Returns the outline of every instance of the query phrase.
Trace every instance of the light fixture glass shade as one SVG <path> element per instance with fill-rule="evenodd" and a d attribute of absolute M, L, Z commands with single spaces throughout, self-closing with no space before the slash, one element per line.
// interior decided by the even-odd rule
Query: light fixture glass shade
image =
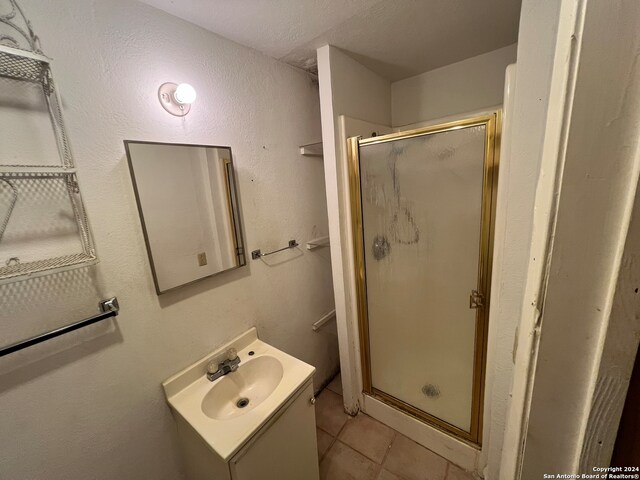
<path fill-rule="evenodd" d="M 175 99 L 178 103 L 183 104 L 191 104 L 195 102 L 196 96 L 196 90 L 190 85 L 186 83 L 182 83 L 177 86 L 174 95 Z"/>

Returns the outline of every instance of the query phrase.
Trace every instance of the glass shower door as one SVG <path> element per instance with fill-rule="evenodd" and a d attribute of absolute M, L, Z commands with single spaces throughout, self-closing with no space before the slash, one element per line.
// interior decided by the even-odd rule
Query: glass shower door
<path fill-rule="evenodd" d="M 442 126 L 359 141 L 356 165 L 352 164 L 352 181 L 356 180 L 360 206 L 355 210 L 358 268 L 361 273 L 360 295 L 364 349 L 365 392 L 469 440 L 478 442 L 486 329 L 491 223 L 494 171 L 495 116 Z"/>

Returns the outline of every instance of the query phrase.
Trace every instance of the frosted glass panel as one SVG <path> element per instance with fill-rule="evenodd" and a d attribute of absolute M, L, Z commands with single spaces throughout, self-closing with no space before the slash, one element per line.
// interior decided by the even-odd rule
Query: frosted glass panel
<path fill-rule="evenodd" d="M 372 387 L 394 397 L 467 432 L 471 427 L 476 311 L 469 308 L 469 293 L 478 287 L 478 270 L 480 245 L 483 179 L 486 127 L 482 125 L 359 147 L 364 250 L 366 277 Z"/>

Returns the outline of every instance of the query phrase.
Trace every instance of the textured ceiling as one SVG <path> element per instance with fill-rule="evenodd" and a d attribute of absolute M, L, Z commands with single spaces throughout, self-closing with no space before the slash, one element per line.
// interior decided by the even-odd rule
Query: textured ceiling
<path fill-rule="evenodd" d="M 315 67 L 315 49 L 328 43 L 341 48 L 370 69 L 393 81 L 398 80 L 484 53 L 516 42 L 521 0 L 140 0 L 146 3 L 234 41 L 296 66 L 311 70 Z"/>

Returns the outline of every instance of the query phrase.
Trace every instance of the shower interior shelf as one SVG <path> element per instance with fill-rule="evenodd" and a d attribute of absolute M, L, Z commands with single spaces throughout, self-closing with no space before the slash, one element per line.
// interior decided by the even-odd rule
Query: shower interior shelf
<path fill-rule="evenodd" d="M 39 51 L 36 38 L 29 29 L 31 51 L 0 43 L 0 129 L 3 133 L 3 151 L 0 157 L 0 284 L 95 263 L 97 259 L 87 217 L 81 197 L 76 172 L 63 121 L 60 98 L 54 84 L 50 60 Z"/>

